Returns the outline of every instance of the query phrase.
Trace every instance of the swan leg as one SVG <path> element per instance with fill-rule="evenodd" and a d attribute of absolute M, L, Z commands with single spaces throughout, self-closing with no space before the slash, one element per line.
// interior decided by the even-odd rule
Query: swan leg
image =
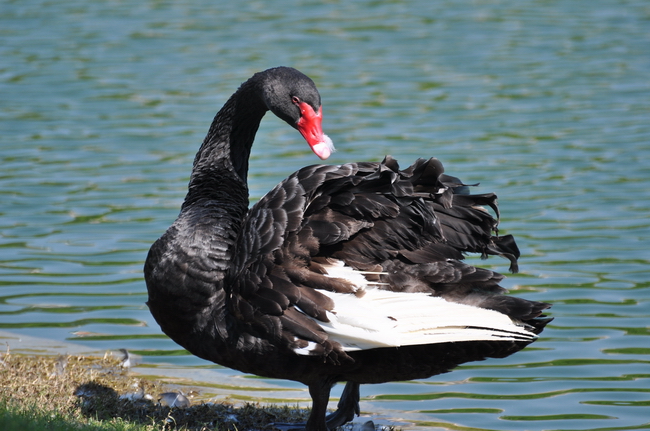
<path fill-rule="evenodd" d="M 312 409 L 305 428 L 306 431 L 329 431 L 328 425 L 326 419 L 327 406 L 329 401 L 330 391 L 335 382 L 332 382 L 328 380 L 322 380 L 309 385 L 309 391 L 313 402 L 312 405 Z"/>
<path fill-rule="evenodd" d="M 309 417 L 307 423 L 298 423 L 294 424 L 282 423 L 277 423 L 271 424 L 276 428 L 285 431 L 296 431 L 300 430 L 309 431 L 329 431 L 334 430 L 339 427 L 352 420 L 355 415 L 360 415 L 359 401 L 360 397 L 359 392 L 359 383 L 347 382 L 340 399 L 336 411 L 326 416 L 331 388 L 336 383 L 325 380 L 309 385 L 310 395 L 313 401 L 311 412 Z"/>
<path fill-rule="evenodd" d="M 360 413 L 360 409 L 359 405 L 360 395 L 359 391 L 360 385 L 357 383 L 351 382 L 347 382 L 339 402 L 337 406 L 337 410 L 326 417 L 327 427 L 331 430 L 335 429 L 354 419 L 355 415 L 358 416 Z"/>

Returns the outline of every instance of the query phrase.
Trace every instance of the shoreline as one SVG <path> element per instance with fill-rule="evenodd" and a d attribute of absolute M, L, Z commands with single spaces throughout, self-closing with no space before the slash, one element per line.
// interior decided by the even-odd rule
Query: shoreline
<path fill-rule="evenodd" d="M 206 366 L 194 366 L 190 367 L 171 364 L 150 362 L 137 355 L 130 354 L 132 363 L 128 370 L 135 377 L 159 381 L 163 384 L 173 388 L 188 391 L 192 390 L 199 393 L 198 400 L 239 404 L 258 402 L 265 404 L 275 404 L 288 403 L 306 408 L 310 407 L 310 399 L 306 387 L 291 387 L 283 386 L 281 381 L 274 382 L 250 376 L 206 362 Z M 34 356 L 56 356 L 61 355 L 95 357 L 103 357 L 109 352 L 116 358 L 121 358 L 122 354 L 119 350 L 97 350 L 80 344 L 24 335 L 8 331 L 0 330 L 0 348 L 0 357 L 8 349 L 11 354 Z"/>
<path fill-rule="evenodd" d="M 256 377 L 227 374 L 230 370 L 215 366 L 184 369 L 178 366 L 148 363 L 130 355 L 132 366 L 122 367 L 124 353 L 117 351 L 97 351 L 82 345 L 28 336 L 0 330 L 0 343 L 6 346 L 0 350 L 0 413 L 7 411 L 34 417 L 60 415 L 66 423 L 62 430 L 86 426 L 103 426 L 93 422 L 98 420 L 113 431 L 121 429 L 115 421 L 136 427 L 135 431 L 172 430 L 201 431 L 215 429 L 223 430 L 272 429 L 271 423 L 298 423 L 306 420 L 310 405 L 306 389 L 287 388 L 272 384 Z M 373 429 L 364 424 L 370 418 L 364 414 L 340 429 Z M 394 429 L 393 425 L 382 425 L 377 429 Z M 0 415 L 0 424 L 5 426 Z"/>
<path fill-rule="evenodd" d="M 269 424 L 280 422 L 300 422 L 306 420 L 307 410 L 296 406 L 279 406 L 248 403 L 233 403 L 223 400 L 193 400 L 194 390 L 164 383 L 146 376 L 139 375 L 122 366 L 124 361 L 108 351 L 103 357 L 80 354 L 42 355 L 13 352 L 9 349 L 0 355 L 0 424 L 2 429 L 26 429 L 43 427 L 46 423 L 48 429 L 83 429 L 87 427 L 97 430 L 176 430 L 199 431 L 212 429 L 233 430 L 269 428 Z M 15 420 L 24 421 L 17 427 L 10 427 Z"/>

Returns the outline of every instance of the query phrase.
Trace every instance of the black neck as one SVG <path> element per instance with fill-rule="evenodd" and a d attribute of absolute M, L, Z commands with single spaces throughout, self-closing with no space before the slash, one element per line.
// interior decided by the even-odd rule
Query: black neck
<path fill-rule="evenodd" d="M 191 175 L 188 194 L 185 200 L 184 207 L 198 200 L 231 200 L 244 194 L 247 206 L 248 193 L 247 181 L 248 162 L 252 145 L 261 121 L 268 109 L 261 96 L 261 92 L 257 81 L 249 80 L 239 88 L 216 115 L 206 137 L 195 158 Z"/>

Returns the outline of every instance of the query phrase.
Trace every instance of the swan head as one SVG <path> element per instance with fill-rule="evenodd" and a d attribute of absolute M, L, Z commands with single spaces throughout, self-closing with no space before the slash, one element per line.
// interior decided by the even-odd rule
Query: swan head
<path fill-rule="evenodd" d="M 264 101 L 268 109 L 300 132 L 314 153 L 321 159 L 327 159 L 335 149 L 331 139 L 322 132 L 322 109 L 320 95 L 313 81 L 307 76 L 295 69 L 287 67 L 278 67 L 261 73 L 264 77 L 262 87 Z"/>

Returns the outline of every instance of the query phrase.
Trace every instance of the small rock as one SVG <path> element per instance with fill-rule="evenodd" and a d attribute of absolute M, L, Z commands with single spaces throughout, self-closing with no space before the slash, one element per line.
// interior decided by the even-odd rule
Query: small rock
<path fill-rule="evenodd" d="M 168 392 L 160 394 L 159 401 L 161 405 L 165 406 L 181 408 L 188 408 L 191 404 L 190 400 L 183 394 L 179 392 Z"/>

